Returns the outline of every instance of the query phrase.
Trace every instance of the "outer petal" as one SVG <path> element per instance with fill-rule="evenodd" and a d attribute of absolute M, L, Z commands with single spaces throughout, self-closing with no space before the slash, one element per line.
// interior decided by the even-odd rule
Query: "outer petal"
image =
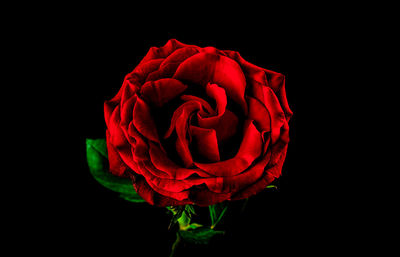
<path fill-rule="evenodd" d="M 143 160 L 147 160 L 149 159 L 149 155 L 148 154 L 149 148 L 148 143 L 152 141 L 147 140 L 143 135 L 139 133 L 135 127 L 133 123 L 133 122 L 129 124 L 128 133 L 130 137 L 132 137 L 135 143 L 133 144 L 132 145 L 132 160 L 125 160 L 129 167 L 130 166 L 132 170 L 136 171 L 137 170 L 136 166 L 138 162 Z M 133 166 L 129 164 L 133 161 L 136 164 Z"/>
<path fill-rule="evenodd" d="M 247 187 L 253 184 L 262 177 L 266 166 L 270 163 L 271 154 L 270 152 L 264 156 L 256 163 L 241 173 L 233 176 L 220 177 L 200 178 L 187 179 L 188 184 L 196 181 L 197 185 L 199 180 L 203 182 L 211 192 L 218 193 L 228 194 L 233 194 L 239 191 L 243 188 Z"/>
<path fill-rule="evenodd" d="M 118 105 L 113 111 L 109 119 L 108 125 L 108 129 L 110 136 L 110 141 L 117 149 L 129 146 L 129 144 L 120 126 L 120 106 Z"/>
<path fill-rule="evenodd" d="M 189 198 L 189 191 L 184 190 L 184 183 L 176 180 L 162 179 L 155 176 L 150 172 L 148 170 L 148 165 L 144 162 L 139 162 L 139 166 L 138 164 L 140 174 L 144 176 L 149 186 L 155 191 L 162 195 L 181 201 Z"/>
<path fill-rule="evenodd" d="M 136 166 L 134 160 L 135 154 L 131 153 L 133 148 L 136 152 L 146 146 L 137 141 L 141 138 L 137 137 L 136 142 L 134 149 L 128 140 L 123 130 L 120 125 L 120 109 L 118 105 L 111 116 L 109 121 L 108 132 L 109 134 L 107 143 L 111 146 L 110 147 L 117 152 L 123 162 L 132 169 L 135 170 Z"/>
<path fill-rule="evenodd" d="M 161 79 L 153 82 L 153 81 L 146 82 L 142 87 L 140 92 L 143 98 L 149 103 L 155 106 L 160 107 L 162 106 L 182 93 L 186 90 L 187 86 L 179 81 L 174 79 L 167 78 L 165 79 Z"/>
<path fill-rule="evenodd" d="M 119 104 L 121 99 L 122 93 L 123 89 L 124 91 L 124 86 L 122 86 L 116 95 L 110 100 L 105 101 L 104 104 L 104 113 L 106 125 L 108 128 L 110 124 L 110 119 L 112 114 L 115 109 Z"/>
<path fill-rule="evenodd" d="M 188 200 L 180 201 L 162 195 L 154 191 L 145 180 L 142 176 L 138 176 L 138 178 L 136 179 L 134 184 L 133 184 L 136 191 L 142 198 L 152 205 L 158 206 L 160 207 L 171 206 L 175 206 L 189 204 L 190 204 L 194 203 Z"/>
<path fill-rule="evenodd" d="M 265 189 L 265 187 L 271 183 L 274 179 L 279 177 L 281 173 L 282 167 L 286 156 L 287 148 L 286 146 L 279 160 L 276 164 L 276 165 L 268 167 L 264 173 L 264 176 L 259 180 L 253 184 L 243 189 L 234 195 L 232 196 L 232 200 L 238 200 L 250 197 L 251 196 L 256 194 Z"/>
<path fill-rule="evenodd" d="M 199 206 L 204 207 L 218 203 L 222 202 L 229 199 L 231 195 L 230 193 L 216 193 L 208 190 L 204 190 L 204 189 L 200 187 L 200 188 L 191 191 L 190 198 L 190 200 Z"/>
<path fill-rule="evenodd" d="M 273 165 L 277 163 L 284 151 L 285 147 L 287 147 L 287 145 L 289 141 L 289 128 L 286 120 L 285 119 L 283 126 L 281 127 L 279 140 L 275 142 L 276 143 L 271 146 L 272 157 L 271 160 L 271 165 Z"/>
<path fill-rule="evenodd" d="M 278 98 L 287 119 L 289 122 L 289 120 L 293 114 L 293 113 L 289 107 L 286 95 L 285 84 L 285 76 L 279 73 L 269 70 L 265 70 L 266 75 L 268 80 L 269 80 L 269 86 L 274 92 Z"/>
<path fill-rule="evenodd" d="M 161 65 L 160 64 L 160 68 L 173 64 L 179 64 L 181 63 L 188 58 L 199 52 L 199 48 L 195 46 L 187 46 L 176 50 L 167 57 L 165 59 Z"/>
<path fill-rule="evenodd" d="M 136 128 L 140 134 L 141 134 L 150 140 L 160 143 L 158 136 L 156 127 L 151 115 L 150 109 L 148 105 L 143 100 L 138 97 L 137 96 L 137 100 L 133 110 L 133 123 Z"/>
<path fill-rule="evenodd" d="M 242 58 L 238 52 L 226 50 L 223 52 L 238 63 L 239 63 L 242 69 L 246 76 L 246 81 L 253 89 L 262 86 L 270 87 L 274 92 L 277 96 L 287 119 L 288 122 L 293 113 L 289 107 L 288 102 L 286 97 L 285 84 L 285 76 L 279 73 L 259 67 L 255 65 L 248 62 Z"/>
<path fill-rule="evenodd" d="M 147 77 L 150 74 L 159 68 L 160 64 L 165 60 L 162 58 L 158 59 L 154 59 L 149 61 L 145 63 L 141 63 L 137 66 L 135 68 L 132 72 L 128 74 L 126 78 L 130 83 L 139 87 L 144 83 Z"/>
<path fill-rule="evenodd" d="M 122 161 L 120 156 L 112 144 L 111 145 L 109 132 L 107 129 L 106 134 L 107 148 L 109 164 L 110 172 L 113 174 L 117 176 L 123 177 L 125 172 L 127 168 L 126 164 Z"/>
<path fill-rule="evenodd" d="M 270 87 L 264 87 L 263 90 L 263 97 L 265 105 L 270 115 L 271 125 L 271 137 L 273 145 L 276 142 L 280 136 L 280 132 L 281 128 L 284 124 L 286 122 L 284 113 L 281 108 L 279 101 Z"/>
<path fill-rule="evenodd" d="M 249 106 L 249 111 L 248 118 L 253 119 L 255 122 L 256 127 L 258 128 L 260 132 L 267 132 L 271 131 L 271 122 L 270 115 L 265 105 L 255 98 L 251 97 L 247 97 L 247 101 Z"/>
<path fill-rule="evenodd" d="M 164 46 L 160 47 L 151 47 L 147 54 L 146 55 L 139 64 L 143 64 L 148 62 L 154 59 L 165 58 L 167 57 L 176 50 L 183 47 L 188 45 L 186 45 L 180 42 L 175 39 L 170 39 Z"/>
<path fill-rule="evenodd" d="M 197 53 L 198 53 L 197 47 L 182 47 L 184 48 L 179 48 L 166 58 L 164 60 L 161 64 L 158 70 L 156 70 L 149 74 L 146 80 L 147 81 L 154 81 L 163 78 L 171 78 L 174 74 L 181 63 L 188 58 Z"/>
<path fill-rule="evenodd" d="M 121 126 L 127 128 L 127 127 L 132 120 L 133 116 L 133 111 L 137 100 L 137 96 L 135 95 L 133 96 L 120 104 L 121 108 Z"/>
<path fill-rule="evenodd" d="M 211 175 L 205 172 L 198 168 L 189 168 L 191 169 L 184 168 L 178 165 L 168 158 L 165 152 L 161 150 L 159 146 L 151 142 L 149 144 L 150 148 L 149 153 L 151 159 L 151 163 L 158 169 L 163 171 L 169 174 L 171 179 L 183 180 L 193 175 L 196 175 L 200 177 L 210 177 Z"/>
<path fill-rule="evenodd" d="M 270 153 L 265 156 L 256 164 L 242 173 L 234 176 L 222 177 L 196 178 L 188 178 L 183 180 L 169 179 L 161 178 L 155 175 L 158 171 L 154 171 L 151 162 L 141 166 L 141 174 L 145 176 L 148 183 L 155 191 L 172 198 L 179 200 L 184 200 L 188 198 L 196 204 L 205 204 L 205 200 L 210 200 L 209 204 L 214 201 L 218 202 L 222 199 L 224 200 L 228 199 L 231 195 L 245 187 L 247 187 L 260 179 L 264 171 L 265 166 L 268 164 L 271 154 Z M 202 199 L 205 195 L 207 199 Z M 201 189 L 201 193 L 197 192 Z M 200 185 L 207 185 L 205 187 Z M 189 193 L 190 190 L 193 193 Z"/>

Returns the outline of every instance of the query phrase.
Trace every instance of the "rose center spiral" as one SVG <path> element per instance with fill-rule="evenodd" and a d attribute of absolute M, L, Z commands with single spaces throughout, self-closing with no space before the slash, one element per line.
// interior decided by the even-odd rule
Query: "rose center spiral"
<path fill-rule="evenodd" d="M 234 140 L 229 140 L 237 134 L 239 127 L 239 117 L 228 109 L 228 98 L 224 89 L 216 84 L 207 83 L 206 87 L 195 85 L 190 85 L 186 91 L 174 101 L 169 102 L 169 108 L 165 106 L 155 111 L 155 120 L 162 120 L 159 124 L 170 124 L 168 128 L 164 131 L 159 131 L 162 140 L 163 147 L 168 148 L 166 152 L 170 154 L 170 158 L 186 167 L 192 167 L 194 162 L 210 163 L 228 159 L 235 155 L 239 147 L 240 139 Z M 173 113 L 171 118 L 171 112 Z"/>

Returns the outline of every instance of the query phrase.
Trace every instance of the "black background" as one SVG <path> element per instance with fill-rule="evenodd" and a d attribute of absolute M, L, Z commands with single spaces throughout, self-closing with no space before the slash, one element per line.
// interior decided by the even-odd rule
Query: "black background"
<path fill-rule="evenodd" d="M 342 142 L 334 135 L 339 117 L 340 103 L 335 101 L 337 78 L 326 72 L 336 65 L 329 60 L 336 57 L 344 37 L 335 35 L 334 27 L 330 22 L 318 23 L 319 16 L 307 16 L 305 12 L 292 15 L 281 14 L 275 19 L 267 19 L 265 12 L 251 10 L 245 16 L 230 12 L 231 16 L 227 17 L 208 12 L 192 17 L 189 13 L 160 16 L 154 13 L 118 22 L 104 13 L 87 15 L 87 12 L 68 14 L 54 27 L 48 27 L 43 33 L 45 37 L 29 49 L 34 50 L 35 58 L 43 57 L 46 65 L 40 66 L 44 79 L 44 85 L 34 90 L 43 97 L 36 101 L 33 111 L 39 113 L 30 122 L 32 128 L 41 123 L 40 132 L 31 140 L 34 145 L 44 144 L 43 150 L 38 150 L 34 162 L 39 171 L 31 192 L 39 193 L 36 201 L 29 201 L 18 214 L 26 220 L 27 237 L 40 240 L 31 247 L 47 250 L 72 254 L 83 253 L 97 254 L 106 252 L 115 255 L 122 252 L 136 256 L 168 256 L 171 245 L 175 239 L 174 230 L 167 231 L 170 217 L 164 209 L 142 204 L 137 205 L 126 202 L 113 193 L 105 189 L 92 178 L 87 167 L 85 138 L 105 138 L 105 126 L 103 114 L 103 102 L 115 95 L 122 84 L 124 76 L 136 66 L 152 46 L 163 46 L 169 39 L 174 38 L 184 43 L 237 51 L 249 62 L 285 75 L 288 102 L 294 114 L 290 122 L 290 142 L 282 176 L 276 183 L 279 189 L 264 192 L 251 198 L 244 213 L 228 212 L 226 222 L 219 225 L 228 232 L 226 238 L 211 244 L 206 250 L 196 249 L 191 256 L 204 255 L 259 256 L 294 251 L 298 254 L 305 254 L 338 251 L 350 244 L 349 234 L 336 237 L 336 232 L 341 232 L 342 221 L 348 219 L 347 202 L 339 202 L 343 193 L 341 189 L 344 182 L 337 179 L 337 162 L 332 161 L 332 154 Z M 42 23 L 48 26 L 51 20 Z M 39 237 L 37 231 L 44 231 Z"/>

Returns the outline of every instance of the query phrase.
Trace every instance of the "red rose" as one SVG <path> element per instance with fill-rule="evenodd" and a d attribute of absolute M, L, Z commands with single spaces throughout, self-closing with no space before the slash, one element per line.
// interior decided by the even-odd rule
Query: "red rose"
<path fill-rule="evenodd" d="M 138 194 L 151 204 L 159 206 L 194 204 L 205 206 L 228 200 L 234 200 L 246 198 L 261 191 L 276 178 L 280 177 L 289 139 L 288 122 L 292 114 L 287 102 L 285 90 L 285 77 L 281 74 L 258 67 L 244 60 L 237 52 L 219 50 L 213 47 L 202 48 L 197 46 L 183 44 L 172 38 L 164 47 L 152 47 L 136 68 L 125 77 L 122 87 L 114 98 L 105 102 L 105 117 L 107 128 L 107 141 L 110 169 L 114 175 L 132 178 L 134 186 Z"/>

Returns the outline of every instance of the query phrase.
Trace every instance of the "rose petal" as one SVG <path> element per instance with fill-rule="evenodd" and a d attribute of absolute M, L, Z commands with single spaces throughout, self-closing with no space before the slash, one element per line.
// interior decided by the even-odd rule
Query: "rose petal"
<path fill-rule="evenodd" d="M 268 132 L 264 132 L 266 131 L 262 132 L 263 144 L 263 155 L 265 155 L 268 150 L 268 149 L 270 146 L 270 140 L 271 142 L 270 133 Z"/>
<path fill-rule="evenodd" d="M 262 149 L 262 140 L 260 132 L 257 130 L 252 121 L 247 121 L 245 126 L 244 136 L 238 152 L 234 158 L 220 162 L 207 164 L 208 163 L 195 163 L 196 166 L 208 173 L 212 174 L 216 176 L 232 176 L 240 173 L 247 169 L 256 158 L 260 156 Z"/>
<path fill-rule="evenodd" d="M 141 158 L 149 158 L 145 154 L 148 152 L 146 143 L 141 140 L 140 136 L 136 135 L 135 141 L 135 145 L 131 145 L 126 136 L 120 125 L 120 118 L 119 106 L 117 106 L 110 118 L 110 125 L 108 128 L 109 136 L 108 141 L 119 155 L 122 161 L 129 167 L 134 170 L 136 169 L 135 159 L 137 154 L 136 152 L 142 153 Z"/>
<path fill-rule="evenodd" d="M 261 192 L 276 179 L 271 174 L 267 173 L 264 172 L 264 175 L 257 181 L 253 184 L 246 187 L 233 195 L 232 196 L 230 200 L 239 200 L 248 198 Z M 278 169 L 276 166 L 274 169 Z"/>
<path fill-rule="evenodd" d="M 206 128 L 210 128 L 215 127 L 217 126 L 221 116 L 224 114 L 226 108 L 227 102 L 227 98 L 224 89 L 220 87 L 215 84 L 207 84 L 206 89 L 206 94 L 215 99 L 217 107 L 216 106 L 217 112 L 216 110 L 217 115 L 216 116 L 204 117 L 204 118 L 200 115 L 198 115 L 198 122 L 200 127 Z"/>
<path fill-rule="evenodd" d="M 121 97 L 120 102 L 121 105 L 133 97 L 135 97 L 140 87 L 135 86 L 137 85 L 132 85 L 130 82 L 130 80 L 125 80 L 124 83 Z"/>
<path fill-rule="evenodd" d="M 236 62 L 229 58 L 224 56 L 202 52 L 194 55 L 183 62 L 178 68 L 173 77 L 173 78 L 205 86 L 209 83 L 213 83 L 217 84 L 225 89 L 228 96 L 242 107 L 244 113 L 247 114 L 247 105 L 244 98 L 244 94 L 246 86 L 246 82 L 245 77 L 240 67 Z"/>
<path fill-rule="evenodd" d="M 205 86 L 212 81 L 216 64 L 219 60 L 220 57 L 218 55 L 205 53 L 198 53 L 182 62 L 176 71 L 173 77 L 174 78 L 184 82 L 189 82 L 200 85 Z"/>
<path fill-rule="evenodd" d="M 229 186 L 230 184 L 238 186 L 241 185 L 246 185 L 247 181 L 246 177 L 255 175 L 251 172 L 247 175 L 240 175 L 233 179 L 236 182 L 232 182 L 232 177 L 220 178 L 222 177 L 213 178 L 201 178 L 181 180 L 171 179 L 166 179 L 153 175 L 158 172 L 153 171 L 152 163 L 148 162 L 140 162 L 139 165 L 140 174 L 144 176 L 148 185 L 156 192 L 169 197 L 180 201 L 184 200 L 188 200 L 196 202 L 196 204 L 201 204 L 205 200 L 198 197 L 201 195 L 207 195 L 212 198 L 211 201 L 221 200 L 223 198 L 227 200 L 234 191 L 229 192 L 230 187 Z M 190 189 L 202 185 L 200 184 L 205 184 L 214 190 L 217 189 L 218 193 L 212 191 L 208 191 L 206 188 L 202 189 L 202 194 L 197 194 L 197 190 L 188 190 Z M 225 183 L 229 181 L 233 183 Z"/>
<path fill-rule="evenodd" d="M 192 101 L 199 102 L 203 108 L 199 111 L 199 114 L 203 116 L 207 116 L 214 115 L 215 113 L 215 112 L 212 108 L 208 102 L 201 98 L 195 96 L 189 95 L 182 95 L 181 98 L 184 101 Z"/>
<path fill-rule="evenodd" d="M 246 116 L 247 112 L 247 105 L 244 96 L 246 86 L 246 82 L 245 77 L 239 65 L 234 61 L 227 57 L 221 56 L 215 67 L 213 79 L 213 82 L 219 85 L 225 89 L 228 96 L 232 98 L 232 100 L 238 103 L 242 108 Z"/>
<path fill-rule="evenodd" d="M 176 109 L 171 120 L 171 123 L 169 128 L 165 134 L 164 137 L 165 139 L 171 136 L 172 133 L 176 126 L 176 123 L 179 117 L 183 114 L 184 110 L 186 110 L 186 113 L 187 119 L 191 113 L 202 108 L 200 103 L 196 101 L 188 101 L 183 104 Z"/>
<path fill-rule="evenodd" d="M 218 115 L 222 115 L 224 113 L 227 103 L 227 97 L 224 89 L 215 84 L 208 83 L 206 87 L 206 91 L 207 95 L 215 99 L 217 106 L 217 111 Z"/>
<path fill-rule="evenodd" d="M 286 120 L 285 119 L 285 115 L 281 108 L 279 101 L 273 91 L 270 87 L 263 87 L 263 96 L 264 104 L 268 111 L 270 115 L 271 125 L 271 134 L 272 144 L 274 144 L 278 139 L 280 135 L 280 131 Z"/>
<path fill-rule="evenodd" d="M 148 62 L 154 59 L 165 58 L 178 49 L 186 46 L 188 46 L 180 42 L 175 39 L 170 39 L 164 46 L 160 47 L 151 47 L 148 52 L 145 56 L 140 63 L 140 65 Z"/>
<path fill-rule="evenodd" d="M 139 97 L 137 97 L 136 103 L 134 108 L 133 111 L 133 123 L 139 133 L 150 140 L 160 143 L 158 136 L 157 130 L 153 119 L 152 118 L 149 106 Z"/>
<path fill-rule="evenodd" d="M 218 124 L 214 127 L 213 128 L 216 132 L 218 141 L 223 141 L 227 140 L 236 134 L 237 128 L 239 121 L 239 120 L 236 115 L 232 112 L 228 110 L 225 111 L 225 112 L 219 120 Z"/>
<path fill-rule="evenodd" d="M 283 79 L 281 83 L 281 86 L 279 86 L 279 90 L 276 93 L 277 96 L 285 113 L 285 114 L 287 121 L 289 121 L 293 114 L 293 113 L 290 108 L 287 99 L 285 85 L 285 78 L 283 75 Z"/>
<path fill-rule="evenodd" d="M 184 163 L 185 167 L 189 167 L 193 164 L 193 160 L 189 148 L 189 143 L 187 138 L 188 126 L 188 122 L 193 112 L 202 108 L 201 103 L 194 101 L 188 101 L 180 106 L 174 113 L 171 120 L 171 124 L 169 128 L 163 138 L 168 138 L 172 133 L 173 129 L 175 128 L 177 136 L 176 145 L 176 150 L 178 154 L 181 158 Z"/>
<path fill-rule="evenodd" d="M 187 46 L 176 50 L 166 58 L 160 66 L 160 68 L 162 68 L 168 65 L 177 63 L 181 63 L 188 58 L 199 52 L 198 47 L 192 46 Z"/>
<path fill-rule="evenodd" d="M 211 129 L 206 129 L 194 126 L 190 126 L 190 132 L 193 137 L 194 141 L 194 143 L 199 154 L 204 157 L 208 160 L 212 162 L 216 162 L 220 161 L 219 151 L 217 138 L 215 130 Z"/>
<path fill-rule="evenodd" d="M 253 166 L 252 166 L 243 172 L 233 176 L 222 177 L 222 180 L 204 179 L 207 186 L 211 191 L 218 193 L 234 193 L 256 182 L 263 174 L 265 168 L 269 162 L 271 157 L 270 153 L 265 156 Z"/>
<path fill-rule="evenodd" d="M 271 183 L 274 179 L 279 177 L 281 174 L 283 164 L 286 156 L 287 148 L 288 147 L 285 147 L 280 158 L 276 164 L 267 168 L 265 171 L 263 176 L 257 181 L 255 183 L 244 188 L 232 196 L 232 200 L 237 200 L 244 199 L 256 194 L 265 189 L 265 187 Z"/>
<path fill-rule="evenodd" d="M 219 141 L 228 139 L 236 133 L 236 127 L 238 123 L 238 117 L 227 109 L 226 111 L 227 99 L 224 89 L 215 84 L 208 84 L 206 87 L 206 91 L 207 95 L 216 100 L 216 116 L 208 115 L 205 117 L 199 112 L 197 117 L 198 123 L 200 127 L 204 128 L 215 129 L 217 137 Z"/>
<path fill-rule="evenodd" d="M 279 160 L 280 156 L 287 145 L 289 141 L 289 128 L 286 120 L 285 120 L 283 125 L 280 130 L 280 135 L 278 140 L 271 146 L 271 150 L 272 154 L 271 163 L 274 164 Z"/>
<path fill-rule="evenodd" d="M 165 60 L 162 58 L 158 59 L 154 59 L 149 61 L 145 63 L 141 63 L 137 66 L 135 68 L 132 72 L 127 75 L 127 79 L 129 80 L 131 84 L 138 85 L 142 85 L 145 81 L 148 75 L 159 68 L 160 64 Z"/>
<path fill-rule="evenodd" d="M 143 161 L 139 163 L 141 174 L 145 177 L 147 182 L 152 186 L 162 189 L 164 192 L 167 191 L 171 193 L 180 193 L 194 186 L 202 184 L 204 182 L 200 179 L 192 180 L 180 180 L 162 177 L 158 176 L 159 172 L 153 165 L 150 161 Z M 170 197 L 177 199 L 174 195 L 170 195 Z"/>
<path fill-rule="evenodd" d="M 133 184 L 136 191 L 142 198 L 152 205 L 158 206 L 160 207 L 171 206 L 175 206 L 189 204 L 190 204 L 194 203 L 188 200 L 179 201 L 162 195 L 154 191 L 145 180 L 143 177 L 139 176 L 136 180 L 134 184 Z"/>
<path fill-rule="evenodd" d="M 119 105 L 124 87 L 121 87 L 117 94 L 110 100 L 105 101 L 104 104 L 104 113 L 105 121 L 108 128 L 110 125 L 110 118 L 116 107 Z"/>
<path fill-rule="evenodd" d="M 200 178 L 190 178 L 185 180 L 186 183 L 193 185 L 199 185 L 203 183 L 207 186 L 207 189 L 205 188 L 202 190 L 206 191 L 208 190 L 214 193 L 223 194 L 234 194 L 244 188 L 252 185 L 263 176 L 265 168 L 268 164 L 270 160 L 271 153 L 269 153 L 253 166 L 243 172 L 233 176 L 218 177 Z"/>
<path fill-rule="evenodd" d="M 134 107 L 136 103 L 137 97 L 135 94 L 134 96 L 121 103 L 121 126 L 126 127 L 127 127 L 132 120 Z"/>
<path fill-rule="evenodd" d="M 172 77 L 181 63 L 188 58 L 197 53 L 198 53 L 197 47 L 184 47 L 174 51 L 172 54 L 165 58 L 158 69 L 149 74 L 146 80 L 147 81 L 154 81 L 163 78 L 168 78 Z"/>
<path fill-rule="evenodd" d="M 189 197 L 190 201 L 201 207 L 207 207 L 207 206 L 222 202 L 229 199 L 231 195 L 230 193 L 225 193 L 227 194 L 221 193 L 217 193 L 201 188 L 202 189 L 190 191 L 192 192 L 191 193 Z"/>
<path fill-rule="evenodd" d="M 169 174 L 171 178 L 180 180 L 185 179 L 193 175 L 197 175 L 201 177 L 210 177 L 209 174 L 197 168 L 192 168 L 190 169 L 184 168 L 176 164 L 171 160 L 167 156 L 165 152 L 163 152 L 159 146 L 151 142 L 149 143 L 150 147 L 149 153 L 151 160 L 152 164 L 158 169 L 163 171 Z"/>
<path fill-rule="evenodd" d="M 265 105 L 255 98 L 247 96 L 247 100 L 249 107 L 248 119 L 253 119 L 255 122 L 256 127 L 258 128 L 260 132 L 269 132 L 271 129 L 271 121 L 269 113 L 265 106 Z"/>
<path fill-rule="evenodd" d="M 135 144 L 132 145 L 132 157 L 133 161 L 137 163 L 138 162 L 143 160 L 147 160 L 149 159 L 148 150 L 149 152 L 149 147 L 147 142 L 152 142 L 147 140 L 146 140 L 143 135 L 139 133 L 133 124 L 134 123 L 130 123 L 129 125 L 128 134 L 135 140 Z M 136 170 L 134 166 L 128 165 L 132 168 L 130 169 Z"/>
<path fill-rule="evenodd" d="M 109 119 L 109 124 L 108 128 L 110 135 L 110 141 L 114 146 L 118 148 L 121 147 L 125 147 L 130 144 L 128 144 L 124 134 L 120 126 L 120 106 L 118 105 L 113 111 Z"/>
<path fill-rule="evenodd" d="M 189 112 L 185 109 L 183 109 L 182 113 L 176 121 L 175 127 L 176 127 L 177 138 L 176 143 L 176 150 L 178 154 L 181 158 L 185 166 L 185 167 L 189 167 L 193 165 L 193 161 L 189 148 L 189 142 L 187 138 L 188 126 L 188 121 L 191 114 L 191 112 Z"/>
<path fill-rule="evenodd" d="M 209 47 L 200 48 L 199 51 L 202 52 L 213 54 L 222 55 L 222 56 L 226 56 L 227 55 L 223 51 L 211 46 L 207 46 Z"/>
<path fill-rule="evenodd" d="M 238 63 L 239 63 L 243 71 L 246 75 L 247 81 L 251 88 L 265 86 L 272 88 L 274 92 L 277 96 L 285 114 L 287 120 L 289 120 L 293 113 L 289 107 L 288 102 L 286 97 L 285 84 L 285 76 L 279 73 L 259 67 L 253 64 L 248 62 L 242 58 L 238 52 L 227 50 L 223 52 Z"/>
<path fill-rule="evenodd" d="M 146 82 L 141 88 L 140 92 L 144 100 L 149 103 L 158 107 L 162 106 L 185 91 L 187 86 L 177 80 L 168 78 L 166 79 L 161 79 L 153 82 L 153 81 Z"/>
<path fill-rule="evenodd" d="M 179 181 L 175 181 L 166 179 L 162 179 L 155 176 L 150 173 L 147 169 L 147 165 L 143 162 L 139 162 L 138 168 L 139 166 L 140 174 L 143 175 L 146 179 L 146 181 L 151 188 L 162 195 L 181 201 L 187 199 L 189 195 L 189 191 L 182 191 L 185 189 L 184 184 L 183 182 L 179 184 Z"/>
<path fill-rule="evenodd" d="M 112 174 L 122 177 L 127 169 L 127 168 L 126 164 L 122 161 L 120 156 L 110 141 L 110 135 L 108 130 L 106 130 L 106 136 L 107 148 L 109 164 L 109 169 Z"/>

